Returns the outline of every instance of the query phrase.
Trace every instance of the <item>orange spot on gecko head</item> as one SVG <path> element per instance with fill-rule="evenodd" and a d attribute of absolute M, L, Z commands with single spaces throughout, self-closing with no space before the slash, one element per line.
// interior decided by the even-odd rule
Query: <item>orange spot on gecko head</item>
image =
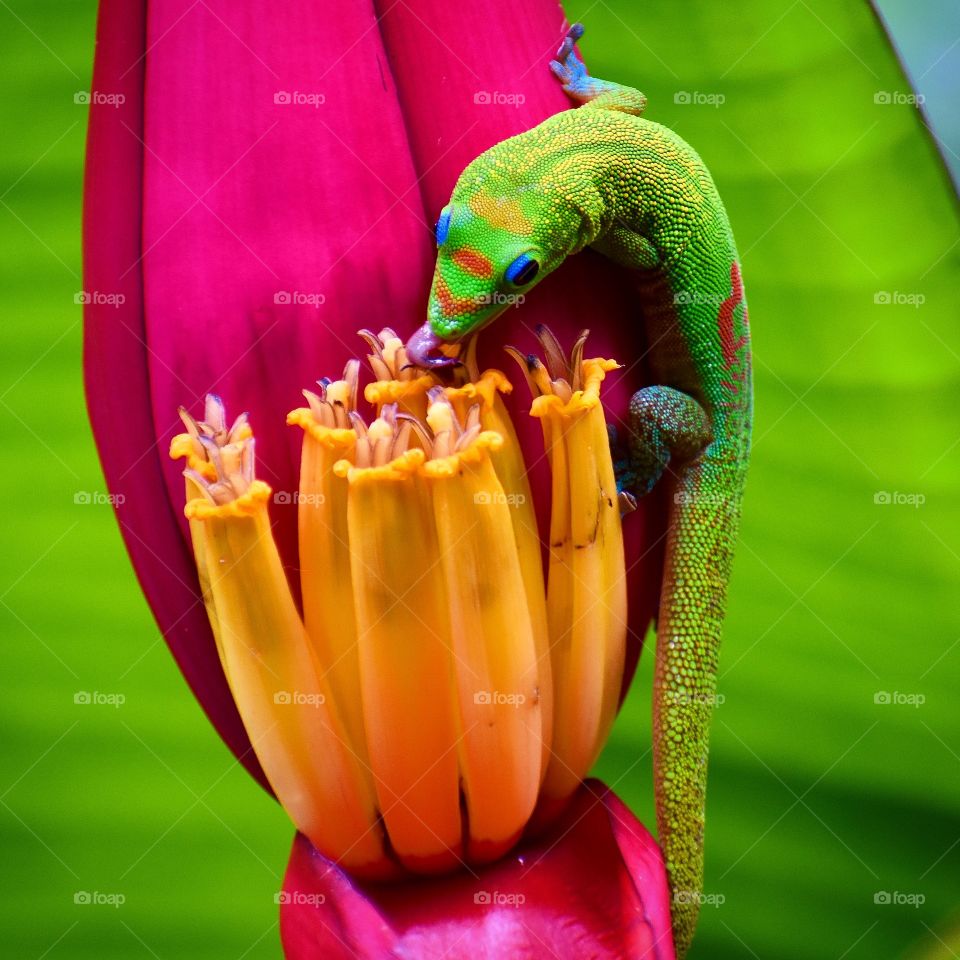
<path fill-rule="evenodd" d="M 520 236 L 530 235 L 533 229 L 533 225 L 524 213 L 519 202 L 515 199 L 503 197 L 496 198 L 480 190 L 469 198 L 469 206 L 472 211 L 492 226 L 503 229 Z"/>
<path fill-rule="evenodd" d="M 452 254 L 451 259 L 454 264 L 472 276 L 487 279 L 493 277 L 493 264 L 484 254 L 470 247 L 463 247 Z"/>
<path fill-rule="evenodd" d="M 458 297 L 453 294 L 439 270 L 435 277 L 433 292 L 434 297 L 444 317 L 455 317 L 470 313 L 476 310 L 477 304 L 474 299 Z"/>

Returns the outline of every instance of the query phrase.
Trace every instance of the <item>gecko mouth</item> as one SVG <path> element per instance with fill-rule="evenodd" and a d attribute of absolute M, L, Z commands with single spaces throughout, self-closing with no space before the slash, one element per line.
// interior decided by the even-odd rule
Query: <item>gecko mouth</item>
<path fill-rule="evenodd" d="M 443 346 L 456 346 L 455 342 L 442 339 L 433 330 L 428 320 L 412 335 L 406 345 L 407 358 L 412 365 L 427 369 L 434 369 L 459 365 L 461 361 L 456 357 L 440 351 Z"/>

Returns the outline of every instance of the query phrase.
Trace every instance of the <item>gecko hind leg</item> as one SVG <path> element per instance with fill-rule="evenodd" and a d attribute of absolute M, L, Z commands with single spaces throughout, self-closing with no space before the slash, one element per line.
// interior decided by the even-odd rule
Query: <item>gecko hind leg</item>
<path fill-rule="evenodd" d="M 583 24 L 574 23 L 568 31 L 558 51 L 556 59 L 550 61 L 550 68 L 569 97 L 577 103 L 595 109 L 610 109 L 637 116 L 641 115 L 647 103 L 646 97 L 636 89 L 590 76 L 584 63 L 578 59 L 573 46 L 584 34 Z"/>

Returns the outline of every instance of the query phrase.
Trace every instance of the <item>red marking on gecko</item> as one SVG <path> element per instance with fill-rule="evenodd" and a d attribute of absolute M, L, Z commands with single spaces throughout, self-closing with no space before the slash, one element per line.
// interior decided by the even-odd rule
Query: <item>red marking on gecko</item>
<path fill-rule="evenodd" d="M 454 263 L 468 274 L 485 279 L 493 277 L 493 264 L 485 255 L 469 247 L 463 247 L 454 252 L 451 258 Z"/>
<path fill-rule="evenodd" d="M 433 293 L 440 306 L 442 314 L 447 317 L 467 315 L 476 311 L 478 302 L 472 298 L 465 298 L 457 297 L 451 292 L 442 275 L 438 273 L 435 280 Z"/>
<path fill-rule="evenodd" d="M 734 314 L 737 306 L 744 301 L 744 293 L 740 269 L 737 262 L 733 261 L 730 268 L 731 288 L 731 295 L 724 300 L 719 309 L 718 324 L 721 346 L 725 364 L 728 368 L 737 362 L 737 351 L 746 344 L 747 340 L 746 336 L 734 338 Z M 747 323 L 746 305 L 744 306 L 744 327 Z"/>

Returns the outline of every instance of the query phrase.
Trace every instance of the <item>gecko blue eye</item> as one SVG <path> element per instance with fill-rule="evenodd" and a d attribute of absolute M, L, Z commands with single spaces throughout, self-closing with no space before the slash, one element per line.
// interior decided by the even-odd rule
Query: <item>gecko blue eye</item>
<path fill-rule="evenodd" d="M 443 210 L 435 226 L 435 233 L 437 245 L 441 247 L 447 236 L 449 230 L 451 215 L 449 210 Z"/>
<path fill-rule="evenodd" d="M 506 270 L 505 276 L 507 280 L 515 285 L 520 286 L 530 283 L 538 273 L 539 267 L 538 261 L 525 252 L 515 259 Z"/>

